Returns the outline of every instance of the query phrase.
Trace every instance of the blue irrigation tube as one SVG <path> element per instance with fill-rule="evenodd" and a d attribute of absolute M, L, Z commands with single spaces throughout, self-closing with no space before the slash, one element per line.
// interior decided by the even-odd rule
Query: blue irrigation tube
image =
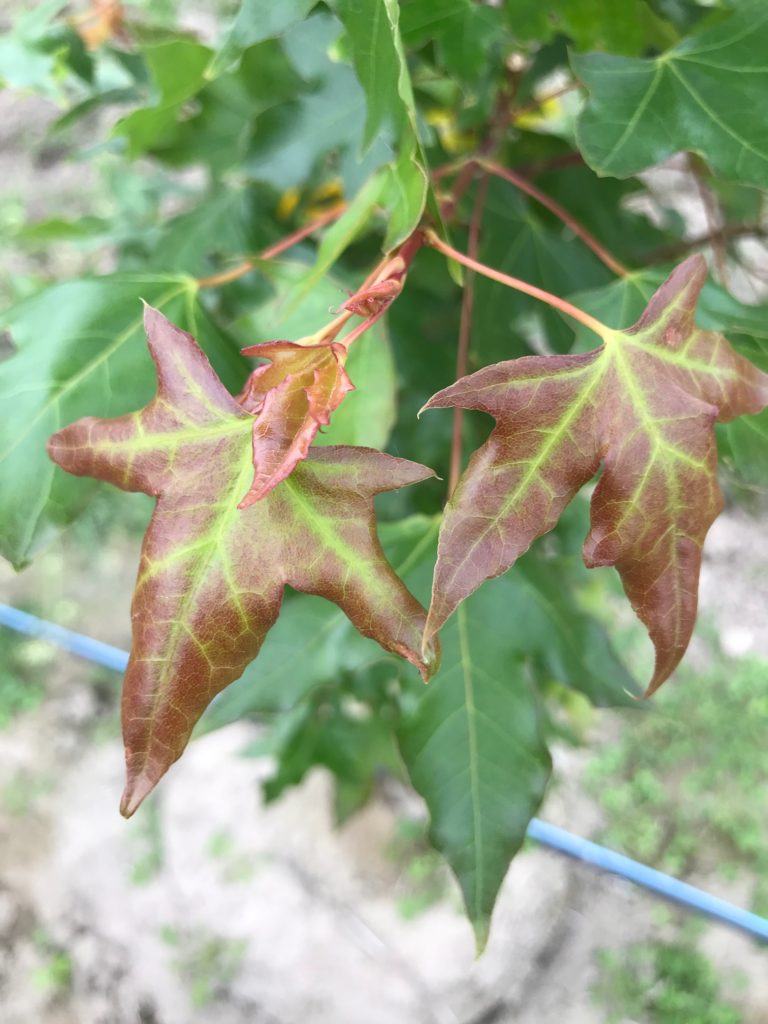
<path fill-rule="evenodd" d="M 532 819 L 528 829 L 528 836 L 536 841 L 586 863 L 643 887 L 669 900 L 741 930 L 757 938 L 768 941 L 768 920 L 712 895 L 700 889 L 607 848 L 538 819 Z"/>
<path fill-rule="evenodd" d="M 768 920 L 709 894 L 700 889 L 598 844 L 538 819 L 532 819 L 527 834 L 534 841 L 642 887 L 680 905 L 738 929 L 758 939 L 768 941 Z M 0 624 L 21 633 L 47 640 L 76 655 L 116 671 L 124 671 L 129 657 L 125 651 L 0 603 Z"/>
<path fill-rule="evenodd" d="M 78 656 L 119 672 L 125 671 L 129 654 L 121 649 L 52 623 L 10 606 L 0 603 L 0 624 L 23 634 L 47 640 Z"/>

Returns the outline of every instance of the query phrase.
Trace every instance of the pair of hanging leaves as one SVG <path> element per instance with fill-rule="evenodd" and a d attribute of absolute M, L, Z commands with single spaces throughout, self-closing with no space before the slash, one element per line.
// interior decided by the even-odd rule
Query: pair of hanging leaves
<path fill-rule="evenodd" d="M 704 259 L 695 256 L 680 266 L 657 292 L 638 324 L 624 332 L 606 330 L 604 345 L 583 355 L 527 357 L 482 369 L 432 397 L 426 408 L 461 406 L 491 413 L 498 425 L 471 462 L 445 511 L 428 618 L 386 560 L 377 539 L 373 496 L 432 476 L 427 468 L 365 448 L 309 449 L 316 432 L 352 386 L 343 370 L 344 346 L 303 346 L 279 341 L 245 350 L 272 360 L 253 374 L 239 400 L 228 394 L 194 340 L 149 308 L 146 317 L 149 347 L 158 372 L 158 396 L 138 413 L 112 420 L 83 419 L 52 436 L 49 454 L 64 469 L 153 495 L 158 502 L 144 542 L 132 612 L 134 640 L 124 688 L 123 713 L 128 779 L 121 810 L 130 815 L 183 750 L 202 711 L 252 661 L 279 612 L 284 586 L 329 598 L 340 606 L 360 632 L 415 663 L 427 680 L 437 663 L 436 633 L 458 605 L 484 581 L 508 570 L 535 538 L 553 528 L 568 501 L 603 467 L 592 501 L 592 526 L 584 548 L 587 566 L 616 565 L 632 605 L 650 633 L 658 655 L 650 692 L 669 676 L 687 648 L 695 618 L 701 548 L 706 532 L 723 505 L 717 482 L 714 422 L 760 411 L 768 402 L 768 377 L 736 353 L 722 335 L 695 327 L 695 305 L 706 275 Z"/>

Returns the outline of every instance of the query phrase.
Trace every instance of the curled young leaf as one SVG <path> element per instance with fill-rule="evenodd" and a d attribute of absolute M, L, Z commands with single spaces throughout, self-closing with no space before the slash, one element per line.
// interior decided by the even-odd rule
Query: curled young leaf
<path fill-rule="evenodd" d="M 269 363 L 256 369 L 249 378 L 239 400 L 245 410 L 255 415 L 253 426 L 253 459 L 255 474 L 249 490 L 238 507 L 245 508 L 262 498 L 293 471 L 298 462 L 304 459 L 321 426 L 329 424 L 331 414 L 354 387 L 343 367 L 347 352 L 344 346 L 334 343 L 310 346 L 284 341 L 277 341 L 252 346 L 243 350 L 243 354 L 270 359 Z"/>
<path fill-rule="evenodd" d="M 603 467 L 591 504 L 591 528 L 583 551 L 588 567 L 615 565 L 634 610 L 647 628 L 656 650 L 656 665 L 647 693 L 659 687 L 675 669 L 688 646 L 696 617 L 701 550 L 706 533 L 723 506 L 717 479 L 714 422 L 757 413 L 768 404 L 768 376 L 735 352 L 723 335 L 695 326 L 696 303 L 707 274 L 704 258 L 695 255 L 680 265 L 654 295 L 640 320 L 627 331 L 604 330 L 604 345 L 585 354 L 522 358 L 484 368 L 436 394 L 425 408 L 452 407 L 479 409 L 496 418 L 496 429 L 472 458 L 445 512 L 425 640 L 432 638 L 459 604 L 485 580 L 507 571 L 535 539 L 552 529 L 575 493 Z"/>
<path fill-rule="evenodd" d="M 278 615 L 285 585 L 335 601 L 361 633 L 417 665 L 426 679 L 436 667 L 436 648 L 422 656 L 422 632 L 426 614 L 385 559 L 377 536 L 373 496 L 433 476 L 428 468 L 366 448 L 330 447 L 315 451 L 261 500 L 243 509 L 237 507 L 251 480 L 253 415 L 225 389 L 192 337 L 148 307 L 145 320 L 150 350 L 158 374 L 157 396 L 140 412 L 110 420 L 86 417 L 52 435 L 48 451 L 55 462 L 71 473 L 99 477 L 124 489 L 142 491 L 158 499 L 144 542 L 132 608 L 133 644 L 123 690 L 123 724 L 128 776 L 121 810 L 130 816 L 184 749 L 197 720 L 216 694 L 237 678 L 255 656 Z"/>

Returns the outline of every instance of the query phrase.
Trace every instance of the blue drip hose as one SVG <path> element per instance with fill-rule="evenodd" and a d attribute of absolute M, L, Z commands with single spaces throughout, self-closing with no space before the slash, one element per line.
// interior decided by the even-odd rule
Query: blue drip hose
<path fill-rule="evenodd" d="M 128 653 L 121 649 L 52 623 L 10 606 L 0 603 L 0 624 L 21 633 L 46 640 L 78 656 L 119 672 L 124 672 L 128 662 Z"/>
<path fill-rule="evenodd" d="M 698 888 L 593 842 L 539 819 L 533 819 L 528 826 L 528 836 L 536 842 L 642 887 L 682 906 L 740 930 L 754 937 L 768 942 L 768 920 L 703 891 Z M 128 652 L 0 603 L 0 624 L 21 633 L 50 641 L 71 653 L 118 672 L 124 671 L 128 661 Z"/>
<path fill-rule="evenodd" d="M 638 885 L 680 905 L 743 931 L 757 938 L 768 941 L 768 920 L 712 895 L 696 887 L 643 864 L 617 852 L 538 819 L 534 819 L 529 823 L 528 836 L 546 846 Z"/>

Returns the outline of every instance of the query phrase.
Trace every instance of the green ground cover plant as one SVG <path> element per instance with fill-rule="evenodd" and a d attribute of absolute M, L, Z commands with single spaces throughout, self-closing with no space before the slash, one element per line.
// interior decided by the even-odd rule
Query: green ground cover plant
<path fill-rule="evenodd" d="M 604 1006 L 606 1024 L 614 1024 L 631 1019 L 641 1024 L 682 1024 L 695 1021 L 699 1024 L 742 1024 L 744 1017 L 737 1007 L 723 996 L 719 979 L 713 965 L 689 941 L 680 940 L 672 942 L 652 942 L 636 943 L 621 951 L 605 951 L 600 958 L 600 978 L 595 987 L 595 999 Z"/>

